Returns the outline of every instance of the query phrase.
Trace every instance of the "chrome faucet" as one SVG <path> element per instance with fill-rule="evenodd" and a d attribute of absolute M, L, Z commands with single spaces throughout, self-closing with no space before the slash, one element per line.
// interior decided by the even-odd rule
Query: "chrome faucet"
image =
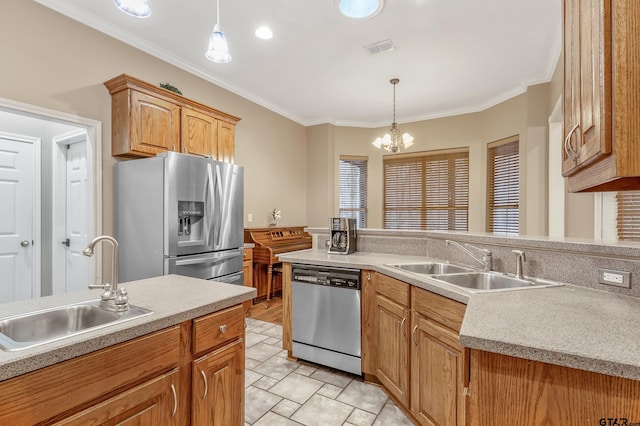
<path fill-rule="evenodd" d="M 492 253 L 489 249 L 484 249 L 465 243 L 464 246 L 454 241 L 450 240 L 445 240 L 447 245 L 453 245 L 461 250 L 467 254 L 482 265 L 485 271 L 492 271 Z M 478 257 L 467 248 L 473 249 L 479 252 L 483 256 L 480 258 Z"/>
<path fill-rule="evenodd" d="M 119 312 L 129 310 L 128 297 L 126 289 L 118 284 L 118 243 L 113 237 L 107 236 L 98 236 L 91 241 L 87 247 L 82 252 L 83 255 L 89 257 L 93 256 L 95 246 L 98 242 L 103 241 L 110 243 L 113 249 L 112 260 L 112 284 L 106 283 L 102 285 L 89 285 L 89 288 L 99 288 L 104 290 L 101 296 L 101 306 L 106 309 L 113 310 Z"/>
<path fill-rule="evenodd" d="M 519 279 L 523 279 L 524 278 L 523 269 L 523 263 L 526 261 L 526 257 L 524 252 L 520 250 L 512 250 L 512 253 L 516 254 L 516 268 L 515 277 Z"/>

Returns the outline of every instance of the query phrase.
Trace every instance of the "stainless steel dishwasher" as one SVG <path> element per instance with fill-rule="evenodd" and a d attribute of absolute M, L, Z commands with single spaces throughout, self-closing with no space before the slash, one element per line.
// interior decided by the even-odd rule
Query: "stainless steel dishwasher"
<path fill-rule="evenodd" d="M 293 356 L 337 369 L 361 375 L 361 301 L 360 270 L 354 269 L 293 264 L 292 269 L 292 316 Z"/>

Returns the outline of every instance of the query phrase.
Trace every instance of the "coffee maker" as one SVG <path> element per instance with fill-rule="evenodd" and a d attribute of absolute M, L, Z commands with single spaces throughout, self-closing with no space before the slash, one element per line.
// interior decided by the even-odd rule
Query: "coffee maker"
<path fill-rule="evenodd" d="M 349 254 L 354 252 L 357 250 L 356 227 L 356 220 L 347 218 L 335 217 L 330 219 L 330 236 L 328 253 L 333 254 Z"/>

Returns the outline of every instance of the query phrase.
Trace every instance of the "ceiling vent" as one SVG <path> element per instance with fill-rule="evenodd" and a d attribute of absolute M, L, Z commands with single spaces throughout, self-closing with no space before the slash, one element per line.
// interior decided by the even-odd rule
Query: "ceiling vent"
<path fill-rule="evenodd" d="M 386 40 L 380 41 L 364 47 L 370 54 L 376 54 L 381 53 L 386 51 L 390 51 L 396 49 L 391 39 Z"/>

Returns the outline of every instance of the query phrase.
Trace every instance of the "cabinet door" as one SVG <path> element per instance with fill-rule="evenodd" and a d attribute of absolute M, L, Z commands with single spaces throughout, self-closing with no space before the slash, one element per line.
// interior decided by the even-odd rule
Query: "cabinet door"
<path fill-rule="evenodd" d="M 130 149 L 136 153 L 154 156 L 158 153 L 166 151 L 178 151 L 180 147 L 180 107 L 173 103 L 131 90 L 131 120 Z"/>
<path fill-rule="evenodd" d="M 216 146 L 217 142 L 217 120 L 213 117 L 204 113 L 187 107 L 182 107 L 182 134 L 181 140 L 183 153 L 193 154 L 217 158 Z"/>
<path fill-rule="evenodd" d="M 193 363 L 192 380 L 192 424 L 196 426 L 239 426 L 244 424 L 244 342 L 241 338 L 230 344 L 200 358 Z"/>
<path fill-rule="evenodd" d="M 176 368 L 170 372 L 151 380 L 82 411 L 54 424 L 67 426 L 101 425 L 145 426 L 168 425 L 178 425 L 179 421 L 178 409 L 179 369 Z"/>
<path fill-rule="evenodd" d="M 563 175 L 568 175 L 610 153 L 612 149 L 612 138 L 610 134 L 611 116 L 611 64 L 610 60 L 611 44 L 611 12 L 610 3 L 597 0 L 565 0 L 564 8 L 565 62 L 565 91 L 564 112 L 565 142 L 563 157 Z"/>
<path fill-rule="evenodd" d="M 412 357 L 411 410 L 419 421 L 425 425 L 449 426 L 464 425 L 464 352 L 458 343 L 458 334 L 418 314 L 414 314 L 412 333 Z"/>
<path fill-rule="evenodd" d="M 400 403 L 407 405 L 409 400 L 409 336 L 408 332 L 410 324 L 408 307 L 399 304 L 382 295 L 376 294 L 376 323 L 377 357 L 376 376 L 386 389 L 394 395 Z"/>
<path fill-rule="evenodd" d="M 233 163 L 234 161 L 235 144 L 234 139 L 234 132 L 235 126 L 229 123 L 222 121 L 218 121 L 217 154 L 217 160 L 227 162 Z"/>

